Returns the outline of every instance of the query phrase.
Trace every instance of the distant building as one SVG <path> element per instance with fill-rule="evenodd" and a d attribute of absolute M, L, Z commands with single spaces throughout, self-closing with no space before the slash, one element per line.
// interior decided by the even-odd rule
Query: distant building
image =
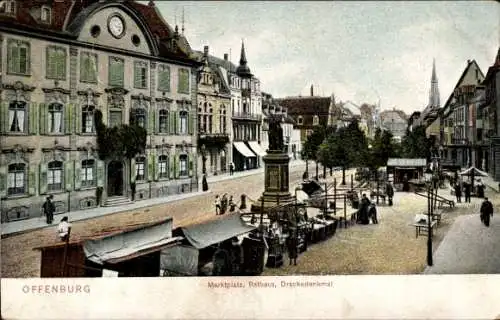
<path fill-rule="evenodd" d="M 214 175 L 228 171 L 232 147 L 230 142 L 231 128 L 231 91 L 227 82 L 225 81 L 221 71 L 217 65 L 209 61 L 209 47 L 205 45 L 203 55 L 200 61 L 203 63 L 198 72 L 198 109 L 197 116 L 198 138 L 198 168 L 202 168 L 203 157 L 205 157 L 206 175 Z"/>
<path fill-rule="evenodd" d="M 340 106 L 336 104 L 334 94 L 330 97 L 322 97 L 314 96 L 313 86 L 311 86 L 311 95 L 303 97 L 302 96 L 294 97 L 279 98 L 275 100 L 279 105 L 287 109 L 288 113 L 295 122 L 295 128 L 299 129 L 302 143 L 306 141 L 307 137 L 311 134 L 316 126 L 321 126 L 326 127 L 330 125 L 344 126 L 343 115 L 345 114 Z"/>
<path fill-rule="evenodd" d="M 394 109 L 392 110 L 385 110 L 380 113 L 381 123 L 383 129 L 388 131 L 392 133 L 395 140 L 400 142 L 405 135 L 407 127 L 408 119 L 407 115 L 401 110 Z"/>
<path fill-rule="evenodd" d="M 497 181 L 500 181 L 500 49 L 499 47 L 495 61 L 489 68 L 482 84 L 485 89 L 475 100 L 478 105 L 477 120 L 476 119 L 478 146 L 481 148 L 483 157 L 482 166 L 483 170 L 487 170 Z M 482 96 L 484 92 L 484 100 Z"/>
<path fill-rule="evenodd" d="M 472 165 L 480 167 L 484 154 L 478 153 L 472 137 L 475 130 L 476 122 L 476 104 L 473 102 L 481 83 L 485 78 L 480 68 L 475 60 L 468 60 L 467 65 L 457 83 L 453 91 L 440 112 L 441 117 L 440 130 L 440 141 L 442 153 L 441 157 L 444 161 L 464 167 Z"/>

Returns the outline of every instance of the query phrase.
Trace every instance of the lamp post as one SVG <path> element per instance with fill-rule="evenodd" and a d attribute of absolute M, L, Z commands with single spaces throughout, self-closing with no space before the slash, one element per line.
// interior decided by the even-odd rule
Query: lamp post
<path fill-rule="evenodd" d="M 208 183 L 206 177 L 206 159 L 207 161 L 206 154 L 206 148 L 204 144 L 202 144 L 200 150 L 201 150 L 202 158 L 202 176 L 203 174 L 202 181 L 202 189 L 203 191 L 207 191 L 208 189 Z"/>
<path fill-rule="evenodd" d="M 432 211 L 433 203 L 432 199 L 433 193 L 433 173 L 428 167 L 424 173 L 424 177 L 427 184 L 427 192 L 428 207 L 427 222 L 428 231 L 427 252 L 427 262 L 428 266 L 433 266 L 432 245 L 432 231 L 431 227 L 432 219 Z"/>

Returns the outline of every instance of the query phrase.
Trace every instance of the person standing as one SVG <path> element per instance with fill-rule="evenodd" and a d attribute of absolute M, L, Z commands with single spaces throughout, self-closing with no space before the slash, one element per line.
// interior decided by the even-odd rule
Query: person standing
<path fill-rule="evenodd" d="M 216 215 L 219 215 L 221 212 L 221 202 L 219 196 L 220 195 L 216 195 L 214 203 L 216 211 Z"/>
<path fill-rule="evenodd" d="M 392 206 L 393 204 L 394 189 L 391 183 L 389 182 L 387 182 L 386 189 L 386 193 L 388 197 L 388 202 L 389 206 Z"/>
<path fill-rule="evenodd" d="M 468 181 L 464 186 L 465 202 L 468 203 L 466 202 L 470 203 L 471 201 L 471 189 L 472 187 L 470 183 Z"/>
<path fill-rule="evenodd" d="M 478 194 L 476 195 L 480 198 L 484 198 L 484 192 L 485 186 L 480 178 L 478 181 L 477 190 Z"/>
<path fill-rule="evenodd" d="M 233 197 L 231 194 L 229 201 L 229 210 L 230 212 L 234 212 L 236 207 L 236 204 L 234 202 Z"/>
<path fill-rule="evenodd" d="M 235 163 L 231 162 L 229 168 L 230 166 L 229 170 L 230 168 L 230 175 L 232 176 L 234 172 L 234 164 Z"/>
<path fill-rule="evenodd" d="M 62 218 L 58 226 L 57 230 L 59 237 L 62 241 L 67 241 L 69 236 L 70 228 L 71 230 L 71 225 L 68 221 L 68 217 L 66 216 Z"/>
<path fill-rule="evenodd" d="M 362 224 L 369 224 L 368 212 L 371 201 L 367 198 L 366 194 L 364 194 L 362 195 L 361 206 L 359 212 L 358 221 Z"/>
<path fill-rule="evenodd" d="M 294 265 L 297 265 L 298 249 L 297 251 L 298 241 L 297 236 L 294 231 L 292 231 L 290 236 L 288 239 L 288 250 L 289 264 L 292 265 L 292 260 Z"/>
<path fill-rule="evenodd" d="M 55 206 L 53 202 L 52 203 L 53 195 L 51 195 L 47 197 L 45 203 L 44 201 L 43 207 L 44 215 L 46 216 L 46 220 L 47 224 L 52 224 L 53 220 L 53 215 L 55 211 Z"/>
<path fill-rule="evenodd" d="M 480 216 L 481 220 L 485 225 L 485 226 L 489 227 L 490 221 L 490 216 L 494 215 L 493 214 L 493 208 L 492 203 L 487 199 L 489 198 L 485 197 L 480 209 Z"/>
<path fill-rule="evenodd" d="M 372 221 L 373 224 L 378 224 L 377 211 L 375 203 L 371 203 L 369 207 L 369 216 Z"/>
<path fill-rule="evenodd" d="M 454 189 L 457 201 L 457 203 L 461 203 L 461 198 L 462 192 L 461 187 L 459 182 L 457 181 L 455 184 Z"/>

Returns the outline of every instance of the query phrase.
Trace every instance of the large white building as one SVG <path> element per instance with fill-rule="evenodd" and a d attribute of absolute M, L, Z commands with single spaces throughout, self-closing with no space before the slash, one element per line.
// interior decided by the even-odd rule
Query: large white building
<path fill-rule="evenodd" d="M 83 1 L 5 1 L 0 16 L 1 85 L 0 90 L 1 113 L 0 118 L 0 190 L 2 222 L 40 216 L 42 203 L 48 195 L 53 195 L 57 213 L 96 207 L 96 191 L 102 187 L 104 202 L 120 196 L 126 202 L 131 193 L 131 183 L 135 182 L 137 200 L 196 190 L 198 184 L 196 173 L 196 76 L 199 63 L 190 58 L 191 50 L 183 35 L 164 21 L 153 2 L 146 6 L 133 1 Z M 100 110 L 105 124 L 109 127 L 135 122 L 147 130 L 147 150 L 130 161 L 123 159 L 99 159 L 94 110 Z"/>

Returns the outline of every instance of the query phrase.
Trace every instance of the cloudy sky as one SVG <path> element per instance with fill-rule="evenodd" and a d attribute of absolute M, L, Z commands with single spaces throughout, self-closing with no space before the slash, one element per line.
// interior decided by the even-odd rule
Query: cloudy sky
<path fill-rule="evenodd" d="M 183 8 L 185 13 L 185 34 L 191 46 L 197 50 L 203 50 L 203 45 L 209 45 L 211 54 L 221 57 L 231 51 L 231 60 L 236 64 L 239 60 L 241 41 L 244 40 L 249 64 L 252 71 L 262 82 L 261 89 L 277 97 L 307 95 L 312 83 L 315 88 L 315 94 L 328 96 L 334 93 L 339 100 L 347 101 L 376 103 L 380 97 L 382 109 L 399 108 L 407 112 L 423 109 L 428 102 L 432 62 L 435 57 L 442 104 L 447 99 L 466 65 L 468 59 L 475 59 L 485 74 L 493 62 L 500 43 L 500 5 L 494 2 L 432 2 L 267 2 L 177 2 L 157 1 L 157 5 L 165 18 L 172 25 L 181 24 Z"/>

